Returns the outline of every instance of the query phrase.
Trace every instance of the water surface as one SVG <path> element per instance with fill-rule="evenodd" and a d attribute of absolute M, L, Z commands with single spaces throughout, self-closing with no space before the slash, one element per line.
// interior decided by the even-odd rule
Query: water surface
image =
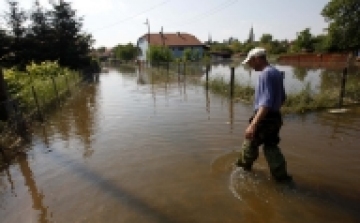
<path fill-rule="evenodd" d="M 232 166 L 238 155 L 247 121 L 252 112 L 251 105 L 232 102 L 226 98 L 206 92 L 203 86 L 195 84 L 187 76 L 171 77 L 164 82 L 151 83 L 152 75 L 130 69 L 111 69 L 109 73 L 102 74 L 99 81 L 83 88 L 63 105 L 61 109 L 49 118 L 48 122 L 34 130 L 33 139 L 26 153 L 20 156 L 14 164 L 0 174 L 0 217 L 5 223 L 33 222 L 251 222 L 360 222 L 360 160 L 360 108 L 353 108 L 346 114 L 330 114 L 325 111 L 301 116 L 289 115 L 284 117 L 281 146 L 288 163 L 288 169 L 296 181 L 297 189 L 291 189 L 278 185 L 271 180 L 265 159 L 261 153 L 252 173 L 248 174 Z"/>

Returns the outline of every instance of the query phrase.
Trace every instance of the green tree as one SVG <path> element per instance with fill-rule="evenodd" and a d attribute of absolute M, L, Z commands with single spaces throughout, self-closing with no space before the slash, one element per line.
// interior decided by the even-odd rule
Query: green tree
<path fill-rule="evenodd" d="M 318 35 L 313 38 L 313 44 L 315 52 L 320 52 L 318 53 L 326 52 L 328 51 L 330 47 L 329 42 L 329 37 L 326 35 Z"/>
<path fill-rule="evenodd" d="M 190 48 L 186 48 L 183 52 L 183 60 L 186 61 L 191 61 L 192 59 L 192 50 Z"/>
<path fill-rule="evenodd" d="M 91 35 L 83 32 L 82 29 L 82 18 L 77 17 L 76 10 L 72 9 L 71 4 L 66 2 L 63 0 L 58 3 L 52 3 L 53 10 L 50 11 L 50 18 L 51 24 L 53 31 L 52 36 L 54 40 L 52 53 L 52 60 L 59 60 L 59 63 L 63 66 L 69 67 L 73 69 L 77 69 L 89 66 L 91 65 L 90 51 L 93 40 Z"/>
<path fill-rule="evenodd" d="M 201 54 L 199 49 L 196 49 L 192 51 L 192 55 L 193 61 L 197 61 L 201 60 Z"/>
<path fill-rule="evenodd" d="M 273 38 L 274 37 L 270 34 L 263 34 L 260 38 L 260 42 L 264 44 L 268 44 L 272 42 Z"/>
<path fill-rule="evenodd" d="M 81 69 L 85 67 L 95 67 L 95 63 L 90 56 L 90 49 L 93 41 L 90 35 L 82 31 L 82 19 L 77 17 L 76 11 L 72 9 L 70 4 L 62 0 L 58 4 L 53 2 L 51 10 L 46 10 L 40 5 L 38 0 L 35 0 L 33 9 L 28 13 L 21 8 L 16 0 L 8 0 L 9 10 L 4 13 L 5 24 L 8 26 L 5 29 L 0 26 L 0 30 L 8 30 L 6 31 L 0 31 L 1 49 L 0 48 L 1 60 L 1 64 L 8 67 L 15 66 L 24 71 L 26 65 L 31 61 L 40 62 L 48 60 L 53 61 L 57 60 L 63 66 L 75 69 Z"/>
<path fill-rule="evenodd" d="M 231 53 L 233 52 L 230 46 L 230 45 L 223 43 L 215 43 L 210 46 L 210 51 L 215 52 L 224 52 Z"/>
<path fill-rule="evenodd" d="M 115 47 L 115 55 L 117 59 L 128 61 L 133 60 L 138 56 L 139 52 L 139 48 L 130 43 L 126 44 L 128 45 L 119 45 Z"/>
<path fill-rule="evenodd" d="M 310 28 L 306 28 L 297 34 L 297 37 L 295 41 L 296 51 L 313 51 L 314 47 L 313 46 L 313 37 L 310 31 Z"/>
<path fill-rule="evenodd" d="M 164 46 L 160 46 L 152 45 L 154 46 L 150 46 L 150 50 L 147 51 L 147 58 L 149 58 L 151 62 L 151 63 L 168 62 L 172 61 L 173 60 L 173 56 L 171 51 L 168 47 Z"/>
<path fill-rule="evenodd" d="M 6 23 L 10 32 L 10 43 L 9 48 L 13 55 L 13 57 L 7 59 L 12 61 L 9 62 L 15 64 L 21 67 L 25 67 L 27 57 L 24 53 L 25 47 L 24 41 L 24 37 L 26 33 L 25 23 L 27 19 L 26 12 L 20 8 L 17 1 L 8 0 L 7 2 L 9 7 L 9 11 L 5 13 L 5 17 Z"/>
<path fill-rule="evenodd" d="M 246 53 L 247 53 L 256 46 L 254 43 L 245 43 L 243 47 L 243 52 Z"/>
<path fill-rule="evenodd" d="M 5 30 L 1 27 L 0 30 L 0 65 L 3 66 L 7 67 L 9 65 L 7 65 L 10 55 L 11 57 L 10 52 L 11 52 L 9 47 L 10 45 L 10 38 L 7 34 Z"/>
<path fill-rule="evenodd" d="M 7 2 L 9 6 L 9 12 L 5 12 L 5 19 L 10 30 L 11 35 L 16 39 L 14 40 L 18 40 L 21 38 L 25 35 L 26 29 L 24 25 L 27 19 L 26 12 L 22 9 L 19 6 L 18 2 L 16 1 L 9 0 Z"/>
<path fill-rule="evenodd" d="M 241 42 L 237 41 L 234 41 L 230 46 L 230 47 L 232 51 L 233 52 L 235 53 L 242 52 L 243 48 L 243 44 L 242 46 Z"/>
<path fill-rule="evenodd" d="M 355 50 L 360 48 L 360 31 L 359 27 L 360 21 L 360 0 L 331 0 L 323 9 L 321 13 L 329 24 L 328 28 L 328 32 L 330 40 L 330 45 L 333 50 L 337 48 L 339 49 L 346 50 L 350 49 Z"/>
<path fill-rule="evenodd" d="M 200 49 L 194 49 L 194 50 L 190 48 L 186 48 L 183 52 L 183 60 L 186 61 L 199 61 L 201 58 L 201 54 L 199 50 Z"/>
<path fill-rule="evenodd" d="M 268 51 L 272 54 L 277 54 L 286 53 L 288 49 L 288 44 L 286 42 L 277 40 L 273 40 L 275 41 L 272 41 L 270 45 L 270 50 Z"/>
<path fill-rule="evenodd" d="M 40 3 L 36 0 L 33 8 L 30 15 L 30 19 L 31 23 L 28 30 L 27 37 L 28 53 L 31 60 L 37 62 L 41 62 L 47 60 L 51 57 L 52 47 L 54 42 L 52 37 L 53 29 L 51 28 L 48 13 L 45 9 L 41 7 Z"/>

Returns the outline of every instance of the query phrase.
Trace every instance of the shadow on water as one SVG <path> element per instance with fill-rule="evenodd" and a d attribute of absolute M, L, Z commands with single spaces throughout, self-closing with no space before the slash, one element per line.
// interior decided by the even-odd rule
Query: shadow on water
<path fill-rule="evenodd" d="M 81 164 L 70 158 L 65 155 L 61 154 L 54 150 L 47 155 L 54 159 L 52 160 L 60 164 L 65 162 L 70 164 L 67 167 L 75 174 L 82 179 L 91 182 L 96 182 L 96 186 L 101 189 L 104 193 L 109 194 L 114 198 L 116 198 L 119 203 L 123 205 L 131 208 L 143 216 L 148 217 L 156 222 L 180 222 L 175 219 L 172 219 L 168 216 L 155 208 L 151 206 L 151 204 L 144 201 L 139 197 L 124 188 L 114 184 L 109 180 L 92 171 L 91 171 Z M 21 173 L 24 178 L 25 184 L 31 197 L 32 203 L 32 208 L 37 211 L 39 211 L 38 222 L 43 223 L 51 222 L 51 216 L 48 212 L 49 207 L 44 204 L 45 195 L 39 190 L 36 184 L 33 173 L 30 167 L 27 154 L 23 153 L 18 158 L 18 163 Z M 4 170 L 7 174 L 12 193 L 15 193 L 15 185 L 10 175 L 9 169 Z"/>
<path fill-rule="evenodd" d="M 95 184 L 104 194 L 110 194 L 112 198 L 116 198 L 116 201 L 120 204 L 130 208 L 136 211 L 139 215 L 148 217 L 156 222 L 180 222 L 176 219 L 172 219 L 160 210 L 157 209 L 147 202 L 128 190 L 118 185 L 115 185 L 112 181 L 105 178 L 99 174 L 94 171 L 92 171 L 82 164 L 68 156 L 64 155 L 54 149 L 48 155 L 54 162 L 60 165 L 64 163 L 68 163 L 66 167 L 69 171 L 85 181 L 91 182 Z M 43 206 L 42 200 L 44 196 L 40 193 L 38 193 L 36 187 L 34 187 L 35 183 L 32 179 L 32 175 L 30 169 L 25 164 L 24 169 L 24 173 L 29 173 L 27 178 L 29 178 L 29 184 L 30 191 L 32 191 L 34 203 L 34 208 L 41 211 L 41 218 L 39 219 L 39 223 L 47 222 L 45 217 L 46 215 L 46 210 Z"/>

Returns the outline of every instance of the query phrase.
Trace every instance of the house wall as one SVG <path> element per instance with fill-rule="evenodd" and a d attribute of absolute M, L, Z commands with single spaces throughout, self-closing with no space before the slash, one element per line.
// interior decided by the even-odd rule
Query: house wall
<path fill-rule="evenodd" d="M 146 61 L 147 60 L 146 53 L 148 49 L 149 45 L 147 40 L 146 38 L 143 38 L 139 39 L 138 43 L 138 47 L 139 47 L 141 51 L 141 55 L 139 57 L 138 55 L 138 60 L 142 61 Z"/>
<path fill-rule="evenodd" d="M 292 61 L 301 62 L 346 62 L 348 57 L 348 54 L 333 53 L 333 54 L 327 53 L 329 54 L 320 54 L 310 53 L 308 54 L 304 54 L 286 55 L 280 56 L 278 59 L 279 62 L 289 62 L 287 61 L 294 62 Z"/>
<path fill-rule="evenodd" d="M 183 53 L 186 48 L 189 48 L 193 50 L 193 51 L 198 50 L 200 54 L 200 57 L 203 57 L 204 53 L 204 48 L 201 46 L 170 46 L 169 48 L 171 49 L 173 56 L 176 60 L 176 58 L 181 58 L 183 57 Z M 147 60 L 147 56 L 146 53 L 149 47 L 149 46 L 148 42 L 146 38 L 142 38 L 138 40 L 138 47 L 139 47 L 141 51 L 141 55 L 138 56 L 138 60 L 143 61 L 143 62 Z"/>
<path fill-rule="evenodd" d="M 172 51 L 172 53 L 175 59 L 177 58 L 181 58 L 183 57 L 183 53 L 186 48 L 189 48 L 193 50 L 193 51 L 198 50 L 200 54 L 200 57 L 203 57 L 204 51 L 203 47 L 201 46 L 187 46 L 189 47 L 185 46 L 178 46 L 174 47 L 170 47 L 170 48 Z"/>

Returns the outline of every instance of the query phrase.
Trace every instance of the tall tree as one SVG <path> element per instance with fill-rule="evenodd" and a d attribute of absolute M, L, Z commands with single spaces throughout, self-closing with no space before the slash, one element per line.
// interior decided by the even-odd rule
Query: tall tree
<path fill-rule="evenodd" d="M 49 18 L 49 12 L 42 8 L 38 0 L 36 0 L 30 16 L 31 24 L 28 33 L 27 37 L 30 50 L 29 54 L 30 54 L 33 61 L 37 62 L 41 62 L 47 60 L 51 58 L 51 50 L 54 42 L 52 36 L 53 30 L 50 25 Z"/>
<path fill-rule="evenodd" d="M 295 41 L 295 46 L 297 47 L 297 51 L 312 51 L 314 50 L 313 41 L 313 37 L 310 31 L 310 28 L 306 28 L 297 34 L 297 37 Z"/>
<path fill-rule="evenodd" d="M 10 50 L 10 46 L 9 48 L 10 43 L 10 39 L 5 30 L 1 26 L 0 29 L 0 65 L 3 66 L 5 65 L 10 55 L 9 56 Z"/>
<path fill-rule="evenodd" d="M 360 0 L 331 0 L 323 9 L 321 13 L 329 24 L 328 31 L 331 42 L 332 45 L 336 45 L 337 48 L 344 50 L 354 50 L 360 48 L 360 31 L 359 27 L 360 21 Z"/>
<path fill-rule="evenodd" d="M 54 41 L 52 53 L 54 60 L 58 60 L 61 65 L 76 69 L 86 66 L 90 66 L 91 59 L 89 56 L 91 46 L 93 43 L 92 37 L 89 34 L 82 32 L 82 18 L 77 17 L 76 12 L 71 6 L 71 4 L 62 0 L 57 4 L 52 2 L 53 9 L 50 13 L 50 19 L 51 25 L 54 30 Z"/>
<path fill-rule="evenodd" d="M 274 37 L 270 34 L 263 34 L 260 38 L 260 42 L 264 44 L 268 44 L 272 42 L 273 38 Z"/>
<path fill-rule="evenodd" d="M 5 18 L 8 28 L 10 31 L 10 47 L 13 57 L 9 58 L 13 61 L 10 62 L 19 66 L 24 66 L 26 62 L 27 58 L 26 54 L 24 54 L 25 47 L 24 46 L 24 38 L 26 31 L 25 23 L 27 19 L 26 12 L 20 8 L 17 1 L 9 0 L 7 2 L 9 6 L 9 11 L 5 12 Z"/>
<path fill-rule="evenodd" d="M 116 47 L 115 48 L 115 53 L 116 57 L 122 60 L 129 61 L 135 59 L 139 52 L 139 48 L 130 43 L 126 44 L 128 45 L 119 45 Z"/>

